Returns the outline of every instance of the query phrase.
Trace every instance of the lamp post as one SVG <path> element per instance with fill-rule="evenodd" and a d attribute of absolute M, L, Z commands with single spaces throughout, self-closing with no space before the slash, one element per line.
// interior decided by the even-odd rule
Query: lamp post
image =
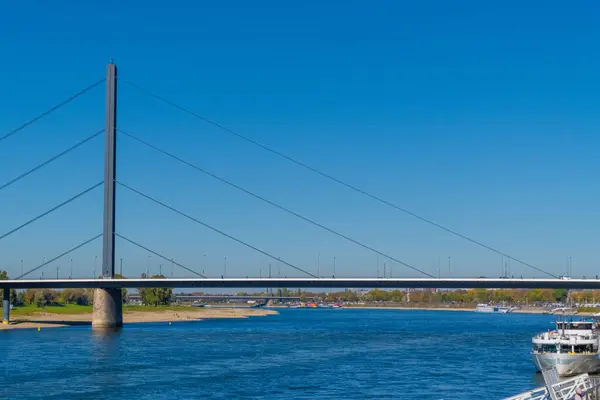
<path fill-rule="evenodd" d="M 336 268 L 336 258 L 334 255 L 333 260 L 333 278 L 335 278 Z"/>
<path fill-rule="evenodd" d="M 320 277 L 320 255 L 317 251 L 317 277 Z"/>

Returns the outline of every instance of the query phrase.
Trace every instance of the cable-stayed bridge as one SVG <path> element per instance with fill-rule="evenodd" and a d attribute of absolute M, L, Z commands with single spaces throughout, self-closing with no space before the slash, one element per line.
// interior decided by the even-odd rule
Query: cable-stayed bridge
<path fill-rule="evenodd" d="M 111 62 L 107 67 L 106 77 L 95 82 L 0 137 L 0 147 L 8 139 L 98 87 L 106 86 L 106 125 L 85 138 L 0 185 L 0 192 L 80 148 L 95 138 L 105 135 L 104 179 L 91 185 L 41 213 L 0 234 L 0 242 L 45 217 L 100 188 L 104 190 L 103 213 L 103 228 L 96 234 L 51 257 L 35 267 L 21 273 L 14 279 L 0 281 L 0 289 L 4 289 L 4 323 L 9 321 L 9 290 L 31 288 L 95 288 L 93 326 L 98 327 L 113 327 L 122 325 L 122 304 L 120 288 L 168 287 L 187 288 L 386 288 L 568 288 L 589 289 L 600 288 L 600 279 L 564 279 L 474 238 L 442 225 L 338 178 L 222 125 L 214 122 L 191 110 L 130 81 L 117 78 L 117 66 Z M 542 279 L 486 278 L 442 278 L 340 231 L 336 228 L 299 213 L 279 203 L 220 176 L 129 131 L 117 127 L 117 83 L 126 85 L 138 91 L 251 145 L 263 150 L 278 158 L 321 177 L 333 184 L 341 186 L 357 194 L 422 222 L 528 268 L 546 277 Z M 276 256 L 260 247 L 260 243 L 253 243 L 212 225 L 145 192 L 130 183 L 117 178 L 116 140 L 118 135 L 127 138 L 180 164 L 306 223 L 418 274 L 423 278 L 393 278 L 384 271 L 383 277 L 357 277 L 349 278 L 341 271 L 334 270 L 331 277 L 325 277 L 305 267 Z M 129 192 L 172 213 L 186 219 L 276 262 L 289 268 L 300 277 L 236 278 L 225 276 L 213 278 L 170 257 L 119 231 L 115 216 L 117 206 L 116 189 Z M 180 271 L 194 277 L 147 279 L 115 279 L 115 243 L 117 239 L 137 247 L 151 255 L 177 266 Z M 32 274 L 101 238 L 102 242 L 101 279 L 59 279 L 57 269 L 57 279 L 30 279 Z"/>

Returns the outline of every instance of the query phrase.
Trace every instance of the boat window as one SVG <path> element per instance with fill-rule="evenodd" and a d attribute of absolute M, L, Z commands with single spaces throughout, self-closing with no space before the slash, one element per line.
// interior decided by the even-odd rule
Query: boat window
<path fill-rule="evenodd" d="M 535 346 L 535 350 L 539 352 L 550 353 L 556 353 L 556 346 L 553 344 L 538 344 Z"/>
<path fill-rule="evenodd" d="M 590 344 L 586 345 L 575 345 L 574 348 L 575 353 L 593 352 L 593 346 Z"/>
<path fill-rule="evenodd" d="M 571 345 L 566 345 L 562 344 L 560 348 L 561 348 L 561 353 L 567 353 L 571 351 Z"/>

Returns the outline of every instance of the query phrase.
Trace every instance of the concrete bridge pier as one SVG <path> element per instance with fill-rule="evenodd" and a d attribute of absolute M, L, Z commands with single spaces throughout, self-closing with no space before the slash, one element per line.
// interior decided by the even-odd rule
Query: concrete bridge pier
<path fill-rule="evenodd" d="M 2 291 L 4 292 L 3 297 L 3 318 L 2 323 L 8 325 L 10 320 L 10 288 L 6 288 Z"/>
<path fill-rule="evenodd" d="M 106 83 L 106 114 L 105 147 L 104 190 L 104 203 L 102 275 L 104 279 L 114 279 L 115 246 L 115 193 L 116 171 L 116 136 L 117 88 L 117 68 L 112 62 L 107 66 Z M 95 290 L 94 295 L 92 325 L 92 329 L 110 329 L 119 328 L 123 325 L 122 314 L 122 293 L 120 288 L 104 288 Z"/>
<path fill-rule="evenodd" d="M 113 329 L 122 327 L 123 323 L 122 312 L 122 294 L 121 289 L 95 289 L 94 295 L 93 306 L 92 329 Z"/>

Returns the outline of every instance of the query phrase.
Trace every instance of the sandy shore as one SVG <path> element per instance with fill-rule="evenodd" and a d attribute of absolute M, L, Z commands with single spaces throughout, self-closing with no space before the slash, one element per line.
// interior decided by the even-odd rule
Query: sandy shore
<path fill-rule="evenodd" d="M 278 314 L 277 311 L 265 309 L 239 308 L 220 308 L 216 309 L 206 308 L 200 308 L 196 309 L 190 308 L 190 310 L 180 311 L 169 310 L 159 311 L 125 311 L 123 318 L 125 324 L 132 323 L 157 322 L 196 321 L 203 319 L 224 318 L 245 318 Z M 39 313 L 31 316 L 18 316 L 12 321 L 10 325 L 0 325 L 0 330 L 15 329 L 30 329 L 71 326 L 80 325 L 91 325 L 92 313 L 76 314 L 63 314 Z"/>
<path fill-rule="evenodd" d="M 408 310 L 437 311 L 473 312 L 475 312 L 475 307 L 449 307 L 435 306 L 431 307 L 423 306 L 380 306 L 358 305 L 349 305 L 344 308 L 369 309 L 385 309 Z M 526 307 L 512 311 L 513 313 L 528 314 L 544 314 L 549 310 L 538 307 Z M 588 312 L 581 312 L 575 315 L 587 316 L 585 315 L 591 315 L 594 313 Z"/>
<path fill-rule="evenodd" d="M 360 309 L 383 309 L 406 310 L 417 310 L 440 311 L 448 311 L 467 312 L 471 311 L 471 312 L 475 311 L 475 308 L 463 308 L 441 307 L 428 307 L 410 306 L 412 307 L 404 306 L 367 306 L 369 305 L 361 306 L 357 306 L 351 305 L 353 306 L 344 306 L 345 308 Z"/>

